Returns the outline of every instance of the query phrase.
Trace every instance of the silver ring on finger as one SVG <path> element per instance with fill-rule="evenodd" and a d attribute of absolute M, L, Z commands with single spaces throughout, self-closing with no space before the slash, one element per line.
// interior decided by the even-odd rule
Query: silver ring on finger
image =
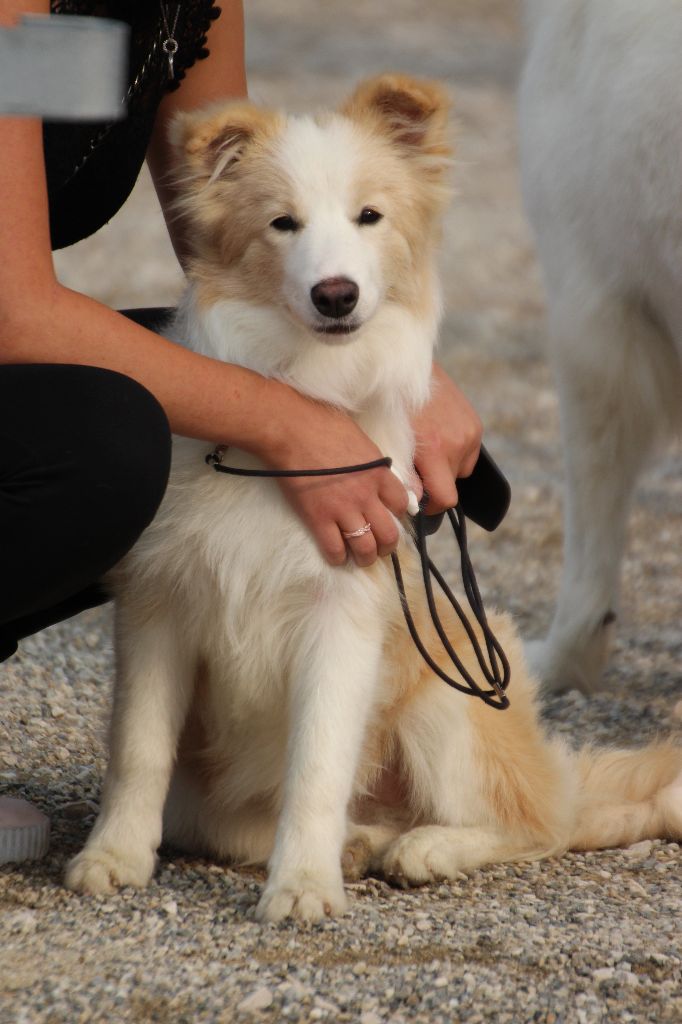
<path fill-rule="evenodd" d="M 366 523 L 364 526 L 356 530 L 350 532 L 346 532 L 342 531 L 342 536 L 346 539 L 352 539 L 360 537 L 370 532 L 372 528 L 370 523 Z"/>

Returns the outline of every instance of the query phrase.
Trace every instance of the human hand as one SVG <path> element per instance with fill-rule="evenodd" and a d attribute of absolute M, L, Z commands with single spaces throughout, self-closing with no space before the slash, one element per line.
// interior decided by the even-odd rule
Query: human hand
<path fill-rule="evenodd" d="M 459 503 L 455 479 L 470 476 L 479 457 L 482 435 L 482 424 L 477 414 L 462 392 L 438 365 L 434 363 L 432 379 L 432 396 L 428 403 L 413 420 L 416 442 L 414 464 L 430 500 L 424 512 L 430 515 L 437 514 Z"/>
<path fill-rule="evenodd" d="M 281 478 L 277 481 L 287 500 L 313 535 L 324 558 L 332 565 L 341 565 L 351 556 L 359 566 L 370 566 L 380 556 L 388 555 L 396 548 L 399 537 L 398 519 L 405 514 L 408 504 L 407 491 L 395 474 L 386 466 L 335 476 Z M 276 397 L 272 424 L 280 423 L 280 429 L 272 431 L 268 442 L 258 453 L 267 464 L 277 469 L 315 469 L 361 464 L 376 460 L 385 455 L 344 412 L 305 398 L 292 391 L 288 395 L 279 390 Z M 352 539 L 342 536 L 364 527 L 368 522 L 372 529 Z"/>

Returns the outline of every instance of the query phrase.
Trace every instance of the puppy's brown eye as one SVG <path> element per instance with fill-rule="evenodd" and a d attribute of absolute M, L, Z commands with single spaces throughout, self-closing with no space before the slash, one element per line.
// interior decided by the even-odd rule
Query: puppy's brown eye
<path fill-rule="evenodd" d="M 373 208 L 367 207 L 362 210 L 358 220 L 358 225 L 370 225 L 375 224 L 383 218 L 383 215 L 378 211 Z"/>
<path fill-rule="evenodd" d="M 274 219 L 270 226 L 281 232 L 294 232 L 299 229 L 300 225 L 294 218 L 288 215 L 284 215 Z"/>

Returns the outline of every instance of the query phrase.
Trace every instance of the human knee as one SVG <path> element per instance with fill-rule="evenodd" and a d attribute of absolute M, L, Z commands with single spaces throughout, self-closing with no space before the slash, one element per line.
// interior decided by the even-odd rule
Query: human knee
<path fill-rule="evenodd" d="M 111 495 L 116 504 L 120 521 L 133 520 L 136 529 L 142 530 L 152 519 L 164 494 L 170 468 L 171 434 L 166 415 L 158 400 L 138 382 L 123 375 L 110 373 L 103 383 L 102 403 L 98 417 L 99 427 L 91 457 L 94 461 L 91 470 L 96 472 L 101 496 Z"/>

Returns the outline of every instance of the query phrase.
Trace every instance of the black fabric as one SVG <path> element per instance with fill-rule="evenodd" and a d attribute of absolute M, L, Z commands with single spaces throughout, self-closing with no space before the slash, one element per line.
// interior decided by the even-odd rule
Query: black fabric
<path fill-rule="evenodd" d="M 15 651 L 17 639 L 106 599 L 98 579 L 124 555 L 152 519 L 164 493 L 170 466 L 170 431 L 164 411 L 154 397 L 135 381 L 112 371 L 86 366 L 37 364 L 0 365 L 0 660 Z"/>
<path fill-rule="evenodd" d="M 173 82 L 168 79 L 168 61 L 160 46 L 165 35 L 159 0 L 108 0 L 104 4 L 91 0 L 52 0 L 52 14 L 66 15 L 70 14 L 106 16 L 126 22 L 131 28 L 127 114 L 123 120 L 109 123 L 84 123 L 44 122 L 43 137 L 48 187 L 52 249 L 60 249 L 90 235 L 104 225 L 121 207 L 133 188 L 145 157 L 159 104 L 168 90 L 177 88 L 189 67 L 209 54 L 206 45 L 209 26 L 221 11 L 208 0 L 186 0 L 182 4 L 166 3 L 170 26 L 174 23 L 177 8 L 178 18 L 174 36 L 180 46 L 174 60 L 175 76 Z"/>

